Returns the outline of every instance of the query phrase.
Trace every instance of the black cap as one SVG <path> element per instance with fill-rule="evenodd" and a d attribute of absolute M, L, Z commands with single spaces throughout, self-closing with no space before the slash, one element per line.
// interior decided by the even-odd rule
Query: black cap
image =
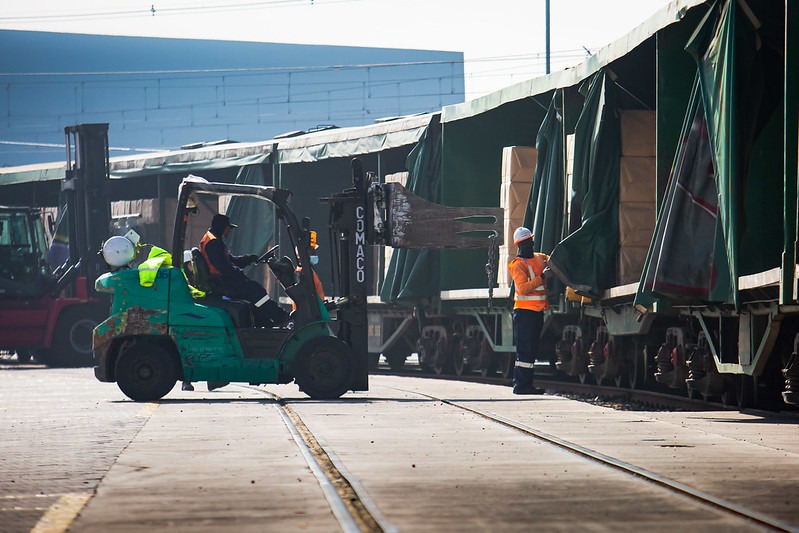
<path fill-rule="evenodd" d="M 224 231 L 228 227 L 235 228 L 239 227 L 237 225 L 231 222 L 229 217 L 223 214 L 216 214 L 213 218 L 211 224 L 211 229 L 215 231 Z"/>

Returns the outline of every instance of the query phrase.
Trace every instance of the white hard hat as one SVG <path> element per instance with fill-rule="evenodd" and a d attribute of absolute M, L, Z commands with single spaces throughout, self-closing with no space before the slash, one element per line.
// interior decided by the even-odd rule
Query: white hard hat
<path fill-rule="evenodd" d="M 183 263 L 190 262 L 192 258 L 192 254 L 191 250 L 184 250 L 183 255 Z"/>
<path fill-rule="evenodd" d="M 533 238 L 533 234 L 528 228 L 524 227 L 518 227 L 514 232 L 513 239 L 514 237 L 514 244 L 518 245 L 520 242 L 529 238 Z"/>
<path fill-rule="evenodd" d="M 135 245 L 128 239 L 121 236 L 113 236 L 104 243 L 102 247 L 102 255 L 107 264 L 113 267 L 121 267 L 127 265 L 135 259 Z"/>

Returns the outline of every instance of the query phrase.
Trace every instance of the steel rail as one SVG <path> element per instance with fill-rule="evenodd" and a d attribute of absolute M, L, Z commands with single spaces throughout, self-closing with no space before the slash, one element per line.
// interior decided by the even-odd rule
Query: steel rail
<path fill-rule="evenodd" d="M 709 494 L 684 484 L 577 444 L 543 432 L 493 413 L 460 404 L 456 401 L 438 397 L 421 392 L 393 387 L 385 387 L 401 392 L 419 395 L 472 413 L 483 418 L 516 430 L 540 440 L 597 463 L 602 464 L 685 496 L 694 501 L 752 523 L 760 527 L 766 527 L 774 531 L 797 532 L 796 528 L 778 520 Z"/>
<path fill-rule="evenodd" d="M 314 475 L 317 479 L 334 515 L 345 533 L 365 532 L 370 533 L 394 533 L 398 530 L 384 518 L 357 479 L 348 472 L 332 450 L 321 441 L 308 427 L 297 413 L 288 404 L 287 400 L 272 392 L 252 386 L 240 386 L 258 392 L 272 398 L 283 421 Z"/>
<path fill-rule="evenodd" d="M 718 410 L 741 410 L 740 408 L 716 402 L 689 398 L 675 393 L 668 393 L 653 391 L 645 389 L 634 389 L 627 387 L 609 386 L 592 383 L 580 383 L 557 379 L 549 375 L 543 375 L 535 377 L 535 385 L 550 392 L 559 393 L 591 394 L 604 398 L 618 398 L 624 401 L 635 401 L 654 406 L 675 409 L 683 409 L 695 411 Z M 428 379 L 438 379 L 446 381 L 459 381 L 504 386 L 511 386 L 511 379 L 496 377 L 483 377 L 475 374 L 458 376 L 452 375 L 440 375 L 432 373 L 426 373 L 414 366 L 400 371 L 396 371 L 385 368 L 379 368 L 370 373 L 377 375 L 390 375 L 414 377 Z"/>

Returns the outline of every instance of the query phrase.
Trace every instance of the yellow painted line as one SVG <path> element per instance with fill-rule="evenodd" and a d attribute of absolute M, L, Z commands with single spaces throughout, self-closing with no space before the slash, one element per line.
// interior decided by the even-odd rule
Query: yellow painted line
<path fill-rule="evenodd" d="M 48 509 L 32 529 L 30 533 L 63 533 L 69 528 L 74 520 L 92 496 L 92 493 L 86 492 L 82 493 L 69 493 L 62 496 L 52 505 Z"/>
<path fill-rule="evenodd" d="M 45 498 L 54 498 L 61 497 L 67 493 L 52 493 L 48 494 L 40 493 L 34 494 L 22 494 L 0 495 L 0 500 L 20 500 L 24 499 Z"/>
<path fill-rule="evenodd" d="M 150 402 L 145 404 L 137 414 L 137 417 L 148 418 L 154 414 L 160 404 L 156 402 Z"/>

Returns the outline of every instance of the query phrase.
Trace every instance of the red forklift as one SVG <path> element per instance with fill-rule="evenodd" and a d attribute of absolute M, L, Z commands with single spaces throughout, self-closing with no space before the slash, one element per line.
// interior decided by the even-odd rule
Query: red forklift
<path fill-rule="evenodd" d="M 94 280 L 108 269 L 98 251 L 110 235 L 111 215 L 109 196 L 108 124 L 82 124 L 65 127 L 67 160 L 65 175 L 61 188 L 58 223 L 46 217 L 44 209 L 35 207 L 0 206 L 0 351 L 16 352 L 19 362 L 36 361 L 50 366 L 65 367 L 90 366 L 92 362 L 92 331 L 108 314 L 110 302 L 106 295 L 94 291 Z M 51 261 L 48 257 L 48 245 L 45 228 L 48 222 L 57 238 L 54 246 L 64 246 L 64 260 Z"/>

